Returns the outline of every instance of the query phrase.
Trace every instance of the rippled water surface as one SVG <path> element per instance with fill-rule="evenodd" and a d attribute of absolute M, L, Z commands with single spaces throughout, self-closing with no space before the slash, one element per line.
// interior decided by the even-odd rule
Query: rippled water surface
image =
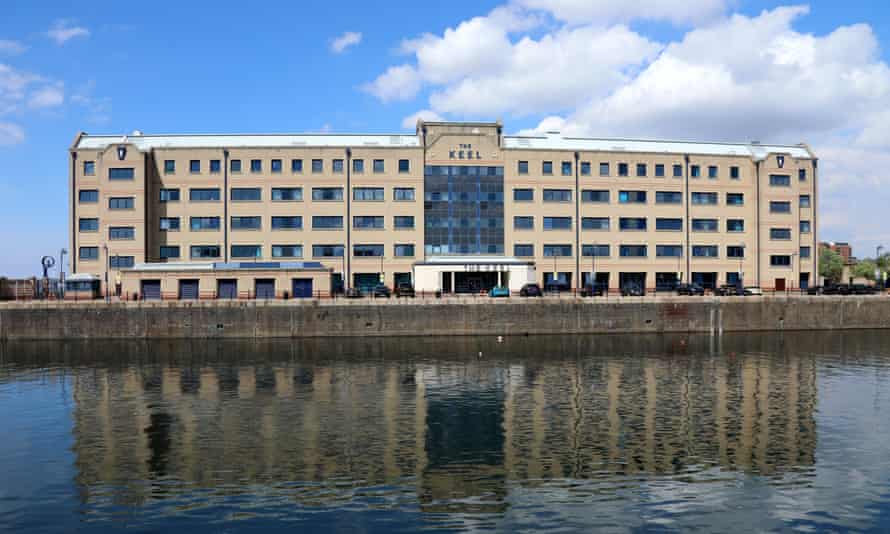
<path fill-rule="evenodd" d="M 0 528 L 18 532 L 191 531 L 397 532 L 477 530 L 571 532 L 610 531 L 890 531 L 890 332 L 854 333 L 703 336 L 642 336 L 273 341 L 0 344 Z"/>

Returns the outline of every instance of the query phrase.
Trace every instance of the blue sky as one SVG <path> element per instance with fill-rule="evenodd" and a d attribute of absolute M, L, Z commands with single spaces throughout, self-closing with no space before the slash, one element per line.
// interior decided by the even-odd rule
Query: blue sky
<path fill-rule="evenodd" d="M 871 254 L 876 244 L 890 245 L 890 229 L 882 228 L 890 161 L 890 56 L 890 10 L 884 2 L 817 1 L 806 4 L 720 0 L 529 0 L 426 2 L 253 2 L 154 2 L 148 5 L 98 1 L 83 3 L 5 0 L 0 28 L 0 211 L 4 245 L 0 273 L 15 276 L 37 274 L 40 257 L 67 246 L 67 148 L 77 132 L 124 133 L 138 128 L 148 133 L 199 132 L 401 131 L 415 113 L 454 119 L 503 119 L 510 133 L 560 126 L 567 133 L 602 135 L 810 143 L 820 155 L 823 172 L 820 238 L 853 241 L 859 256 Z M 347 47 L 335 51 L 334 41 L 348 31 L 361 35 Z"/>

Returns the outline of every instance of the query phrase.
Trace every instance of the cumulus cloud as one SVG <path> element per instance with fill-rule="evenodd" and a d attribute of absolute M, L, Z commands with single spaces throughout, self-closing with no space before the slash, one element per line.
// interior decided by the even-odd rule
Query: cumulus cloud
<path fill-rule="evenodd" d="M 421 119 L 425 121 L 435 122 L 445 120 L 442 116 L 431 110 L 425 109 L 417 112 L 404 118 L 401 125 L 403 129 L 408 129 L 413 130 L 416 126 L 417 122 Z"/>
<path fill-rule="evenodd" d="M 362 40 L 362 33 L 358 32 L 346 32 L 334 39 L 331 43 L 331 51 L 337 54 L 343 53 L 348 48 L 360 44 Z"/>
<path fill-rule="evenodd" d="M 385 102 L 395 100 L 408 100 L 415 97 L 421 88 L 421 79 L 416 69 L 409 65 L 391 66 L 381 75 L 373 81 L 363 86 L 364 90 L 370 93 Z"/>
<path fill-rule="evenodd" d="M 0 121 L 0 146 L 5 146 L 18 144 L 24 141 L 25 137 L 24 130 L 19 126 L 12 123 Z"/>
<path fill-rule="evenodd" d="M 634 20 L 663 20 L 678 24 L 699 23 L 712 19 L 724 13 L 728 6 L 727 0 L 625 0 L 621 1 L 609 0 L 517 0 L 518 4 L 527 8 L 545 11 L 550 13 L 559 20 L 575 23 L 592 23 L 601 24 L 615 22 L 628 22 Z"/>
<path fill-rule="evenodd" d="M 17 41 L 11 40 L 6 40 L 0 39 L 0 54 L 17 55 L 23 53 L 27 48 L 25 45 Z"/>
<path fill-rule="evenodd" d="M 88 37 L 91 33 L 86 27 L 78 26 L 73 21 L 65 19 L 60 19 L 55 22 L 52 28 L 45 32 L 47 36 L 59 45 L 63 45 L 70 40 L 79 37 Z"/>
<path fill-rule="evenodd" d="M 41 109 L 60 106 L 64 101 L 64 85 L 60 82 L 49 86 L 42 87 L 31 94 L 28 100 L 28 107 L 32 109 Z"/>

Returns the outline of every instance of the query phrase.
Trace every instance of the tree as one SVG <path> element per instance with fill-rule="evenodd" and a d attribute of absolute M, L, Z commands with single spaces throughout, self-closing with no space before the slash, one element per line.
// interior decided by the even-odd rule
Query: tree
<path fill-rule="evenodd" d="M 827 280 L 835 283 L 839 282 L 843 273 L 843 258 L 836 252 L 827 248 L 821 249 L 819 264 L 820 275 Z"/>
<path fill-rule="evenodd" d="M 858 262 L 852 269 L 852 275 L 857 278 L 864 278 L 873 281 L 875 280 L 875 271 L 877 268 L 877 264 L 871 259 Z"/>

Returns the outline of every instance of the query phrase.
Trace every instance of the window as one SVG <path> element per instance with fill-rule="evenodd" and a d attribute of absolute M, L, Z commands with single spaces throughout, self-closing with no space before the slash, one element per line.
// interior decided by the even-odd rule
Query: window
<path fill-rule="evenodd" d="M 80 218 L 78 227 L 80 232 L 97 232 L 99 228 L 99 222 L 98 218 Z"/>
<path fill-rule="evenodd" d="M 656 245 L 656 257 L 678 257 L 678 258 L 683 256 L 683 250 L 682 246 L 678 245 Z"/>
<path fill-rule="evenodd" d="M 799 254 L 801 259 L 807 259 L 811 257 L 811 247 L 807 246 L 801 246 L 800 249 L 800 254 Z"/>
<path fill-rule="evenodd" d="M 240 202 L 255 201 L 261 201 L 261 188 L 232 188 L 230 194 L 232 201 Z"/>
<path fill-rule="evenodd" d="M 393 220 L 394 228 L 397 229 L 411 229 L 415 228 L 415 221 L 414 216 L 394 216 Z"/>
<path fill-rule="evenodd" d="M 301 258 L 303 254 L 303 250 L 302 245 L 272 245 L 272 258 Z"/>
<path fill-rule="evenodd" d="M 159 202 L 163 203 L 170 202 L 178 202 L 180 199 L 180 189 L 159 189 Z"/>
<path fill-rule="evenodd" d="M 258 258 L 262 257 L 262 245 L 231 245 L 231 258 Z"/>
<path fill-rule="evenodd" d="M 586 257 L 609 257 L 611 253 L 610 252 L 610 245 L 594 244 L 589 245 L 582 245 L 582 255 Z"/>
<path fill-rule="evenodd" d="M 699 165 L 692 165 L 690 169 L 690 174 L 692 178 L 699 178 L 701 175 L 701 170 Z"/>
<path fill-rule="evenodd" d="M 385 192 L 383 187 L 358 187 L 353 189 L 353 199 L 356 201 L 385 201 Z"/>
<path fill-rule="evenodd" d="M 530 244 L 514 244 L 514 257 L 534 257 L 534 245 Z"/>
<path fill-rule="evenodd" d="M 610 176 L 610 164 L 605 162 L 599 164 L 599 175 L 602 177 L 606 177 Z"/>
<path fill-rule="evenodd" d="M 209 188 L 205 189 L 190 189 L 189 193 L 190 193 L 189 197 L 191 202 L 213 202 L 220 201 L 220 189 L 216 188 Z"/>
<path fill-rule="evenodd" d="M 514 230 L 532 230 L 534 227 L 534 218 L 530 216 L 514 216 Z"/>
<path fill-rule="evenodd" d="M 325 188 L 313 188 L 312 193 L 312 201 L 343 201 L 343 188 L 337 187 L 327 187 Z"/>
<path fill-rule="evenodd" d="M 302 173 L 303 171 L 303 160 L 301 159 L 292 159 L 291 162 L 291 172 L 294 173 Z"/>
<path fill-rule="evenodd" d="M 99 247 L 80 247 L 79 252 L 79 260 L 97 260 L 99 256 Z"/>
<path fill-rule="evenodd" d="M 261 216 L 232 216 L 230 219 L 230 226 L 232 230 L 259 230 L 261 227 Z"/>
<path fill-rule="evenodd" d="M 384 173 L 385 171 L 385 167 L 384 160 L 382 159 L 374 159 L 372 164 L 373 166 L 373 172 L 376 173 Z"/>
<path fill-rule="evenodd" d="M 180 258 L 180 246 L 160 246 L 159 253 L 160 259 L 176 259 Z"/>
<path fill-rule="evenodd" d="M 271 162 L 271 172 L 274 173 L 281 173 L 283 168 L 281 159 L 272 159 Z"/>
<path fill-rule="evenodd" d="M 673 177 L 678 178 L 682 178 L 683 176 L 683 166 L 679 164 L 674 164 L 673 167 Z"/>
<path fill-rule="evenodd" d="M 209 169 L 211 174 L 217 174 L 221 172 L 221 161 L 219 160 L 210 160 L 210 165 Z"/>
<path fill-rule="evenodd" d="M 804 183 L 807 179 L 807 170 L 805 169 L 799 169 L 798 173 L 799 175 L 799 181 Z"/>
<path fill-rule="evenodd" d="M 398 201 L 415 201 L 415 192 L 414 188 L 394 188 L 393 193 L 393 200 Z"/>
<path fill-rule="evenodd" d="M 714 245 L 694 245 L 692 248 L 692 257 L 702 257 L 717 258 L 719 255 L 718 246 Z"/>
<path fill-rule="evenodd" d="M 737 259 L 745 257 L 745 247 L 741 246 L 727 246 L 727 258 L 735 258 Z"/>
<path fill-rule="evenodd" d="M 262 160 L 258 159 L 252 159 L 250 163 L 250 172 L 253 173 L 258 173 L 262 172 Z"/>
<path fill-rule="evenodd" d="M 647 228 L 647 218 L 630 218 L 622 217 L 619 221 L 619 229 L 622 231 L 645 231 Z"/>
<path fill-rule="evenodd" d="M 629 175 L 628 164 L 626 163 L 619 163 L 618 166 L 618 175 L 621 177 L 626 177 Z"/>
<path fill-rule="evenodd" d="M 343 216 L 312 216 L 312 225 L 313 229 L 343 229 Z"/>
<path fill-rule="evenodd" d="M 582 230 L 610 230 L 610 219 L 607 217 L 583 217 L 582 220 Z"/>
<path fill-rule="evenodd" d="M 190 247 L 190 257 L 193 259 L 219 258 L 221 254 L 220 247 L 217 245 L 196 245 Z"/>
<path fill-rule="evenodd" d="M 134 168 L 109 168 L 109 180 L 133 180 L 135 176 L 135 172 Z"/>
<path fill-rule="evenodd" d="M 636 173 L 637 177 L 646 177 L 647 175 L 647 165 L 645 164 L 637 164 L 636 167 Z"/>
<path fill-rule="evenodd" d="M 590 176 L 591 172 L 591 166 L 590 162 L 581 162 L 580 173 L 584 176 Z"/>
<path fill-rule="evenodd" d="M 786 175 L 770 175 L 770 186 L 786 187 L 790 187 L 790 176 Z"/>
<path fill-rule="evenodd" d="M 708 178 L 711 179 L 717 179 L 718 177 L 718 167 L 716 166 L 709 166 L 708 169 Z"/>
<path fill-rule="evenodd" d="M 740 168 L 737 166 L 731 166 L 730 169 L 730 178 L 734 180 L 736 180 L 740 179 Z"/>
<path fill-rule="evenodd" d="M 394 244 L 394 257 L 414 257 L 415 253 L 415 246 L 412 244 Z"/>
<path fill-rule="evenodd" d="M 811 231 L 811 225 L 810 221 L 800 221 L 799 225 L 799 229 L 800 233 L 810 233 Z"/>
<path fill-rule="evenodd" d="M 135 239 L 135 231 L 134 227 L 109 227 L 109 240 L 131 240 Z"/>
<path fill-rule="evenodd" d="M 571 190 L 555 189 L 544 189 L 543 194 L 543 198 L 544 202 L 571 202 Z"/>
<path fill-rule="evenodd" d="M 364 173 L 364 160 L 362 159 L 353 159 L 352 162 L 352 169 L 353 173 L 360 173 L 358 174 Z"/>
<path fill-rule="evenodd" d="M 332 162 L 332 172 L 336 174 L 342 174 L 344 171 L 344 159 L 334 159 Z"/>
<path fill-rule="evenodd" d="M 175 173 L 175 160 L 165 160 L 164 163 L 164 173 L 167 174 L 171 174 Z"/>
<path fill-rule="evenodd" d="M 95 161 L 83 161 L 83 174 L 87 176 L 95 176 Z"/>
<path fill-rule="evenodd" d="M 718 194 L 715 192 L 691 192 L 691 203 L 694 205 L 718 205 Z"/>
<path fill-rule="evenodd" d="M 410 171 L 410 164 L 409 160 L 405 159 L 400 159 L 398 162 L 398 172 L 401 173 L 409 173 Z M 413 251 L 411 255 L 412 257 L 413 255 Z"/>
<path fill-rule="evenodd" d="M 384 256 L 384 245 L 380 244 L 358 244 L 353 246 L 353 255 L 356 257 L 380 257 Z"/>
<path fill-rule="evenodd" d="M 692 231 L 697 232 L 718 232 L 718 223 L 717 219 L 692 219 Z"/>
<path fill-rule="evenodd" d="M 623 204 L 634 203 L 638 203 L 645 204 L 646 202 L 647 193 L 644 191 L 619 191 L 619 202 Z"/>
<path fill-rule="evenodd" d="M 728 219 L 726 222 L 727 232 L 744 232 L 744 220 L 740 219 Z"/>
<path fill-rule="evenodd" d="M 610 192 L 607 190 L 582 190 L 581 194 L 581 198 L 582 202 L 587 203 L 610 203 Z"/>
<path fill-rule="evenodd" d="M 683 227 L 683 220 L 680 218 L 656 218 L 656 231 L 682 231 Z"/>
<path fill-rule="evenodd" d="M 770 265 L 774 267 L 786 267 L 791 266 L 791 255 L 771 255 L 770 258 Z"/>
<path fill-rule="evenodd" d="M 726 193 L 726 204 L 732 206 L 744 206 L 744 193 Z"/>
<path fill-rule="evenodd" d="M 317 258 L 328 257 L 344 257 L 344 249 L 343 245 L 313 245 L 313 257 Z"/>
<path fill-rule="evenodd" d="M 620 245 L 620 257 L 647 257 L 647 245 Z"/>
<path fill-rule="evenodd" d="M 109 258 L 110 267 L 114 269 L 132 268 L 135 264 L 135 258 L 132 256 L 122 256 L 114 255 Z"/>
<path fill-rule="evenodd" d="M 544 230 L 571 230 L 572 226 L 572 217 L 543 217 L 543 226 Z"/>
<path fill-rule="evenodd" d="M 220 230 L 220 217 L 216 216 L 210 217 L 190 217 L 190 230 L 193 231 L 216 230 Z"/>
<path fill-rule="evenodd" d="M 543 247 L 543 255 L 546 257 L 568 257 L 572 256 L 572 245 L 546 245 L 546 243 Z"/>
<path fill-rule="evenodd" d="M 809 209 L 811 206 L 811 199 L 810 195 L 800 195 L 799 200 L 799 207 L 805 209 Z"/>
<path fill-rule="evenodd" d="M 285 188 L 273 188 L 271 192 L 271 197 L 272 201 L 303 201 L 303 190 L 299 187 L 287 187 Z"/>
<path fill-rule="evenodd" d="M 323 159 L 313 159 L 311 163 L 312 174 L 313 173 L 322 173 L 324 169 L 323 163 Z"/>
<path fill-rule="evenodd" d="M 78 194 L 78 198 L 80 203 L 94 203 L 98 202 L 98 190 L 80 190 Z"/>
<path fill-rule="evenodd" d="M 791 229 L 785 228 L 770 228 L 770 240 L 791 240 Z"/>
<path fill-rule="evenodd" d="M 297 230 L 302 229 L 302 216 L 273 216 L 271 220 L 272 228 L 274 230 Z"/>
<path fill-rule="evenodd" d="M 518 164 L 518 174 L 521 175 L 527 175 L 529 171 L 529 166 L 528 161 L 519 161 Z"/>
<path fill-rule="evenodd" d="M 134 197 L 114 197 L 109 199 L 109 210 L 129 210 L 134 209 Z"/>
<path fill-rule="evenodd" d="M 674 192 L 658 191 L 655 198 L 656 204 L 682 204 L 682 192 Z"/>
<path fill-rule="evenodd" d="M 791 203 L 786 201 L 770 201 L 770 213 L 791 213 Z"/>
<path fill-rule="evenodd" d="M 241 164 L 241 160 L 238 159 L 234 159 L 230 161 L 230 171 L 233 173 L 241 173 L 242 168 Z"/>
<path fill-rule="evenodd" d="M 563 161 L 561 164 L 561 172 L 562 176 L 571 176 L 572 174 L 572 163 L 567 161 Z"/>
<path fill-rule="evenodd" d="M 159 220 L 159 231 L 180 231 L 180 221 L 179 217 L 161 217 Z"/>
<path fill-rule="evenodd" d="M 542 164 L 542 174 L 547 175 L 552 175 L 553 173 L 553 165 L 552 161 L 544 161 Z"/>
<path fill-rule="evenodd" d="M 521 202 L 528 202 L 533 201 L 534 193 L 534 189 L 513 189 L 513 197 L 514 201 Z"/>
<path fill-rule="evenodd" d="M 357 229 L 384 229 L 384 216 L 353 216 L 353 227 Z"/>
<path fill-rule="evenodd" d="M 201 171 L 201 167 L 200 160 L 190 160 L 189 167 L 190 174 L 191 173 L 200 173 Z"/>
<path fill-rule="evenodd" d="M 656 164 L 655 167 L 655 176 L 658 177 L 664 177 L 665 175 L 665 168 L 664 164 Z"/>

